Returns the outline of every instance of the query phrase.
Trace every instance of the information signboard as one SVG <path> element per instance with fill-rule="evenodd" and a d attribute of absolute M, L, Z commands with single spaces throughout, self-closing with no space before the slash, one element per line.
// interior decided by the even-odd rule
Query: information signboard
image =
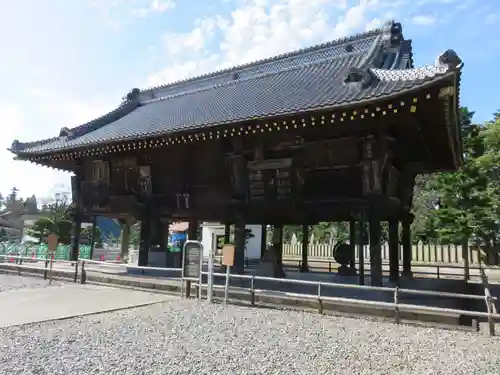
<path fill-rule="evenodd" d="M 188 278 L 199 279 L 201 275 L 201 271 L 203 255 L 203 245 L 198 241 L 187 240 L 183 247 L 182 275 L 183 278 Z"/>
<path fill-rule="evenodd" d="M 223 255 L 222 264 L 226 266 L 234 266 L 234 262 L 235 246 L 230 244 L 225 244 L 222 249 Z"/>
<path fill-rule="evenodd" d="M 58 243 L 58 239 L 56 235 L 52 234 L 47 237 L 48 252 L 56 252 Z"/>

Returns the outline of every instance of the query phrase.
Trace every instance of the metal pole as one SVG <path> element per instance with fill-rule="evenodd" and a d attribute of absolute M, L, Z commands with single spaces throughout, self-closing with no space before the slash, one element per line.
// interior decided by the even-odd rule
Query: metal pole
<path fill-rule="evenodd" d="M 76 261 L 75 264 L 74 282 L 75 283 L 77 283 L 78 277 L 78 261 Z"/>
<path fill-rule="evenodd" d="M 494 302 L 492 300 L 490 292 L 488 288 L 485 288 L 485 299 L 488 316 L 488 319 L 487 317 L 489 328 L 489 332 L 490 336 L 495 336 L 496 332 L 495 331 L 495 321 L 492 316 L 492 314 L 496 314 Z"/>
<path fill-rule="evenodd" d="M 228 265 L 226 268 L 226 275 L 224 297 L 224 303 L 227 304 L 228 302 L 228 294 L 229 286 L 230 272 L 231 266 Z"/>
<path fill-rule="evenodd" d="M 184 281 L 185 283 L 183 276 L 181 276 L 181 290 L 180 288 L 181 299 L 184 299 Z"/>
<path fill-rule="evenodd" d="M 203 275 L 203 248 L 202 246 L 200 250 L 199 267 L 199 272 L 198 287 L 197 294 L 198 300 L 201 300 L 202 299 L 202 295 Z"/>
<path fill-rule="evenodd" d="M 49 259 L 46 253 L 45 260 L 45 265 L 44 269 L 45 267 L 44 274 L 44 280 L 46 280 L 48 276 Z"/>
<path fill-rule="evenodd" d="M 53 263 L 54 259 L 54 255 L 52 254 L 51 256 L 49 270 L 49 285 L 53 284 L 52 283 L 53 276 L 52 273 Z"/>
<path fill-rule="evenodd" d="M 87 283 L 86 282 L 86 274 L 85 265 L 85 261 L 83 261 L 82 264 L 81 275 L 81 279 L 80 283 L 83 284 Z"/>
<path fill-rule="evenodd" d="M 399 287 L 396 287 L 394 291 L 394 295 L 395 313 L 395 320 L 396 324 L 400 324 L 400 320 L 399 301 Z"/>
<path fill-rule="evenodd" d="M 208 303 L 212 303 L 213 289 L 213 246 L 209 249 L 208 270 L 208 278 L 207 282 L 208 286 L 207 291 L 207 299 Z"/>

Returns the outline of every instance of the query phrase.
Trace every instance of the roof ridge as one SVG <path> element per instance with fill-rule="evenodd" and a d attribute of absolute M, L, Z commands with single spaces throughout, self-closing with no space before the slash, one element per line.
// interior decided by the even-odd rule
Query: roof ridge
<path fill-rule="evenodd" d="M 31 147 L 40 146 L 55 141 L 64 136 L 65 136 L 71 139 L 83 135 L 93 126 L 101 127 L 116 120 L 115 116 L 122 117 L 131 112 L 139 106 L 141 106 L 137 95 L 136 97 L 128 98 L 117 107 L 105 114 L 87 122 L 70 129 L 66 128 L 62 128 L 59 135 L 49 138 L 41 140 L 28 142 L 19 142 L 18 140 L 14 140 L 11 146 L 8 150 L 13 151 L 20 150 Z M 84 134 L 80 133 L 84 132 Z"/>
<path fill-rule="evenodd" d="M 323 64 L 327 61 L 335 59 L 331 57 L 327 57 L 321 59 L 281 69 L 277 71 L 265 72 L 259 74 L 251 75 L 247 77 L 238 79 L 239 80 L 228 81 L 223 83 L 215 84 L 205 87 L 194 89 L 190 91 L 186 91 L 175 94 L 172 94 L 150 99 L 142 101 L 141 104 L 146 105 L 152 103 L 188 95 L 213 89 L 237 84 L 244 82 L 249 81 L 260 78 L 267 77 L 283 73 L 310 67 L 316 65 Z M 362 54 L 362 52 L 358 51 L 350 53 L 348 54 L 353 56 Z M 373 42 L 376 43 L 377 41 Z"/>
<path fill-rule="evenodd" d="M 154 91 L 176 86 L 187 83 L 197 81 L 201 79 L 207 79 L 215 77 L 219 75 L 234 72 L 241 70 L 287 58 L 301 55 L 302 54 L 311 52 L 353 41 L 378 34 L 384 32 L 384 26 L 378 28 L 360 33 L 354 35 L 336 39 L 332 41 L 326 42 L 284 53 L 267 58 L 238 65 L 228 68 L 221 69 L 208 73 L 203 74 L 193 77 L 191 77 L 165 84 L 151 87 L 141 90 L 141 93 L 150 93 Z"/>

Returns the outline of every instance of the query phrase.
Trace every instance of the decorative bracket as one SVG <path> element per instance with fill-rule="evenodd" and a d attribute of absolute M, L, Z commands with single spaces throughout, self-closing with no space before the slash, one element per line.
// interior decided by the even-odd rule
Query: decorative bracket
<path fill-rule="evenodd" d="M 382 43 L 385 50 L 389 50 L 395 48 L 399 48 L 400 44 L 404 39 L 402 31 L 402 27 L 401 23 L 392 21 L 387 21 L 382 28 Z"/>
<path fill-rule="evenodd" d="M 458 56 L 456 52 L 452 49 L 448 49 L 448 50 L 438 56 L 436 60 L 435 65 L 438 67 L 443 67 L 448 69 L 449 70 L 459 70 L 463 67 L 463 63 L 462 61 Z"/>
<path fill-rule="evenodd" d="M 369 68 L 362 69 L 355 67 L 351 67 L 348 71 L 344 83 L 347 84 L 352 85 L 352 84 L 356 85 L 360 89 L 365 89 L 372 85 L 373 83 L 378 82 L 378 79 Z"/>

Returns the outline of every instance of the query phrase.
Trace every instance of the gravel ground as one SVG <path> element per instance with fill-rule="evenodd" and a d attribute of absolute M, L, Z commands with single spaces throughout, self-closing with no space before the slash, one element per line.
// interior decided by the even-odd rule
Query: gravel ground
<path fill-rule="evenodd" d="M 2 274 L 0 272 L 0 292 L 4 292 L 14 290 L 24 289 L 31 288 L 43 288 L 49 286 L 49 281 L 39 277 L 20 276 L 16 275 Z M 58 281 L 53 281 L 52 286 L 62 285 L 62 282 Z M 1 311 L 0 314 L 1 317 Z"/>
<path fill-rule="evenodd" d="M 67 320 L 0 329 L 0 374 L 121 374 L 235 374 L 301 374 L 412 374 L 419 375 L 434 374 L 498 374 L 500 366 L 500 339 L 472 333 L 406 326 L 337 317 L 320 316 L 316 314 L 235 306 L 228 306 L 178 300 L 151 306 Z"/>

